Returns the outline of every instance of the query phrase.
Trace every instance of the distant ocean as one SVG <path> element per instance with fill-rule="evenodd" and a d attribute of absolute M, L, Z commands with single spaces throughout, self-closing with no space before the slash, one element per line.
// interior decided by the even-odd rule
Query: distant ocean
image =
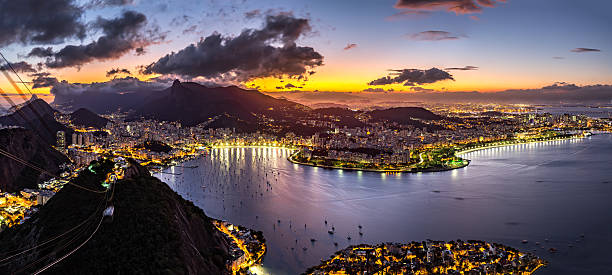
<path fill-rule="evenodd" d="M 577 115 L 583 115 L 594 118 L 601 118 L 612 117 L 612 107 L 598 107 L 600 108 L 594 107 L 577 106 L 573 107 L 542 107 L 538 108 L 538 113 L 564 114 Z"/>

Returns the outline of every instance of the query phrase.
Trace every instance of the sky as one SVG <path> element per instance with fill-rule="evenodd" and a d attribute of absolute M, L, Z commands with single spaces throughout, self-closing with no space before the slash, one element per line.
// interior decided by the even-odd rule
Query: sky
<path fill-rule="evenodd" d="M 109 81 L 137 81 L 161 83 L 176 78 L 210 84 L 236 85 L 268 92 L 293 90 L 334 92 L 465 91 L 487 92 L 523 89 L 536 89 L 557 83 L 580 86 L 612 84 L 612 38 L 610 34 L 612 1 L 606 0 L 368 0 L 312 0 L 306 1 L 256 0 L 150 1 L 138 0 L 0 0 L 3 7 L 0 16 L 7 19 L 0 24 L 0 51 L 17 69 L 27 85 L 37 93 L 62 92 L 61 88 L 82 89 L 95 82 L 101 85 Z M 0 89 L 9 94 L 16 90 L 4 79 L 0 79 Z"/>

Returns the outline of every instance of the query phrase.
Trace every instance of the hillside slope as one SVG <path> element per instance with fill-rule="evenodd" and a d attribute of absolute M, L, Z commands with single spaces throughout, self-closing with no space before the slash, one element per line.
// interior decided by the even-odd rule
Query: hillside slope
<path fill-rule="evenodd" d="M 21 128 L 0 129 L 0 149 L 1 149 L 19 158 L 55 174 L 59 172 L 59 166 L 63 163 L 69 162 L 68 158 L 44 142 L 36 135 L 29 130 Z M 37 188 L 37 184 L 50 176 L 37 171 L 5 156 L 0 154 L 0 190 L 4 192 L 14 192 L 22 190 L 24 188 Z"/>
<path fill-rule="evenodd" d="M 55 110 L 44 100 L 33 97 L 30 101 L 21 105 L 11 114 L 0 117 L 0 125 L 7 125 L 20 126 L 31 130 L 42 138 L 47 143 L 50 145 L 56 145 L 56 135 L 57 131 L 62 131 L 66 132 L 66 136 L 70 136 L 73 131 L 56 121 L 54 116 Z"/>
<path fill-rule="evenodd" d="M 176 79 L 171 87 L 148 99 L 134 114 L 134 118 L 142 117 L 165 121 L 177 121 L 187 126 L 192 126 L 207 121 L 215 116 L 227 114 L 247 123 L 253 124 L 257 122 L 257 114 L 281 119 L 289 112 L 301 112 L 301 109 L 308 109 L 305 106 L 285 100 L 277 99 L 259 92 L 245 90 L 235 86 L 210 88 L 191 82 L 182 83 Z"/>
<path fill-rule="evenodd" d="M 102 222 L 97 232 L 90 240 L 73 254 L 47 270 L 52 274 L 227 274 L 228 242 L 219 231 L 215 229 L 211 221 L 202 211 L 190 202 L 184 200 L 164 183 L 151 176 L 145 168 L 136 165 L 128 168 L 126 179 L 118 181 L 113 192 L 102 194 L 93 193 L 68 185 L 55 195 L 42 209 L 23 225 L 10 228 L 0 234 L 0 255 L 7 255 L 9 251 L 20 250 L 42 243 L 65 232 L 69 233 L 47 244 L 12 259 L 9 265 L 0 266 L 0 273 L 14 272 L 27 274 L 40 270 L 43 266 L 68 253 L 86 240 L 101 220 L 101 213 L 107 201 L 115 207 L 113 220 Z M 79 185 L 96 190 L 103 190 L 100 185 L 106 174 L 112 167 L 112 162 L 106 161 L 91 166 L 95 173 L 85 168 L 75 181 Z"/>
<path fill-rule="evenodd" d="M 70 119 L 72 124 L 77 126 L 86 127 L 92 127 L 100 129 L 105 127 L 109 121 L 108 119 L 104 118 L 89 110 L 84 108 L 81 108 L 70 114 Z"/>

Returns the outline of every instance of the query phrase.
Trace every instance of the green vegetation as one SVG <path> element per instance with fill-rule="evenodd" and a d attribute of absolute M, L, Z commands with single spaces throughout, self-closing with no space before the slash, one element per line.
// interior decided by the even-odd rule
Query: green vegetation
<path fill-rule="evenodd" d="M 321 157 L 313 157 L 309 158 L 305 157 L 302 150 L 289 158 L 290 161 L 301 164 L 331 168 L 351 169 L 358 170 L 383 171 L 395 172 L 399 171 L 404 172 L 417 172 L 440 171 L 464 167 L 468 164 L 468 161 L 456 156 L 455 155 L 455 148 L 450 145 L 445 147 L 438 147 L 431 149 L 421 149 L 412 151 L 410 155 L 410 159 L 408 163 L 385 163 L 385 155 L 382 155 L 381 162 L 377 163 L 366 161 L 358 161 L 340 160 Z"/>

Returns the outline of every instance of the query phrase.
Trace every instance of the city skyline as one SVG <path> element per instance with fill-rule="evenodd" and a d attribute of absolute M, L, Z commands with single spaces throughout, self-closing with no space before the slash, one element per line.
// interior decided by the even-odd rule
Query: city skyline
<path fill-rule="evenodd" d="M 221 275 L 348 274 L 506 274 L 537 275 L 612 274 L 610 260 L 612 209 L 612 46 L 610 0 L 259 0 L 0 0 L 0 225 L 0 274 L 217 274 Z"/>
<path fill-rule="evenodd" d="M 120 1 L 84 1 L 58 0 L 54 8 L 64 19 L 52 21 L 53 30 L 41 27 L 40 23 L 51 23 L 49 16 L 34 20 L 17 18 L 1 27 L 7 30 L 0 42 L 2 51 L 26 79 L 32 80 L 35 93 L 45 94 L 51 89 L 76 91 L 103 87 L 114 78 L 124 82 L 124 87 L 143 85 L 139 81 L 153 82 L 152 86 L 170 83 L 168 79 L 178 78 L 213 85 L 236 85 L 267 92 L 295 90 L 308 91 L 374 92 L 473 91 L 540 90 L 558 83 L 581 86 L 605 85 L 599 90 L 610 91 L 612 70 L 610 52 L 611 38 L 606 34 L 610 19 L 604 12 L 611 3 L 596 0 L 578 3 L 574 1 L 429 1 L 428 5 L 421 1 L 342 2 L 312 1 L 307 3 L 296 1 L 174 1 L 170 2 Z M 20 16 L 19 11 L 47 12 L 30 9 L 33 1 L 25 1 L 5 18 Z M 277 59 L 252 56 L 266 48 L 274 50 Z M 8 95 L 16 91 L 5 80 L 0 86 Z M 286 37 L 274 29 L 274 23 L 292 33 Z M 236 52 L 242 42 L 254 46 L 241 52 Z M 215 46 L 199 44 L 200 39 L 217 42 Z M 194 60 L 189 64 L 174 65 L 177 60 Z M 294 44 L 294 52 L 281 50 Z M 93 83 L 97 84 L 70 85 L 69 83 Z M 163 58 L 168 55 L 174 59 L 169 62 Z"/>

